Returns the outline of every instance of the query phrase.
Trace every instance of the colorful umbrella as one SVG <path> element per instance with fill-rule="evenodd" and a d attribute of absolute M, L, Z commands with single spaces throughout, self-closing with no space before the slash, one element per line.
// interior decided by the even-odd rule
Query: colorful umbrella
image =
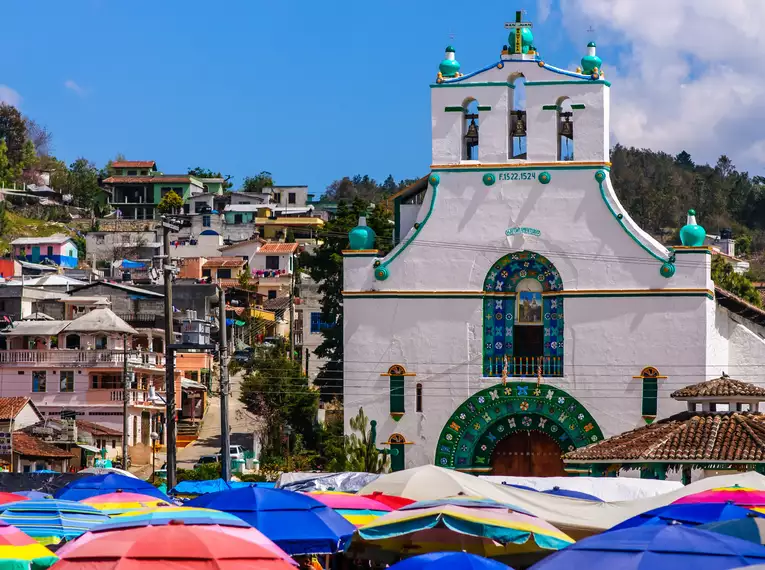
<path fill-rule="evenodd" d="M 217 509 L 237 516 L 259 530 L 290 555 L 330 554 L 345 550 L 356 528 L 333 510 L 315 499 L 300 493 L 278 489 L 247 487 L 203 495 L 188 502 L 187 506 Z"/>
<path fill-rule="evenodd" d="M 448 497 L 443 499 L 420 501 L 411 504 L 401 508 L 400 510 L 410 510 L 437 507 L 448 505 L 480 509 L 508 509 L 523 514 L 533 516 L 530 512 L 514 505 L 480 497 L 458 496 L 456 497 Z"/>
<path fill-rule="evenodd" d="M 564 489 L 556 486 L 551 489 L 540 491 L 543 493 L 556 496 L 585 500 L 599 502 L 604 502 L 599 498 L 590 494 L 574 490 Z"/>
<path fill-rule="evenodd" d="M 57 490 L 53 497 L 57 499 L 79 501 L 94 496 L 112 493 L 119 490 L 152 496 L 162 500 L 168 501 L 167 496 L 151 484 L 146 481 L 132 477 L 111 473 L 102 475 L 96 475 L 80 478 Z"/>
<path fill-rule="evenodd" d="M 615 526 L 611 530 L 619 530 L 644 525 L 667 524 L 678 523 L 690 526 L 695 526 L 715 522 L 741 518 L 752 514 L 752 511 L 729 503 L 696 503 L 694 504 L 671 504 L 647 511 L 624 521 Z"/>
<path fill-rule="evenodd" d="M 81 503 L 90 505 L 112 516 L 132 511 L 155 507 L 161 505 L 171 505 L 168 501 L 159 499 L 152 496 L 136 493 L 117 491 L 118 492 L 94 496 L 80 501 Z"/>
<path fill-rule="evenodd" d="M 13 494 L 20 496 L 19 500 L 24 500 L 24 497 L 28 499 L 36 500 L 47 499 L 51 499 L 53 498 L 52 494 L 46 493 L 40 491 L 34 490 L 27 491 L 17 491 Z"/>
<path fill-rule="evenodd" d="M 57 564 L 57 570 L 112 570 L 116 568 L 123 570 L 166 570 L 173 567 L 188 570 L 208 570 L 212 568 L 223 570 L 294 570 L 293 566 L 270 550 L 238 537 L 228 535 L 204 526 L 189 526 L 176 521 L 168 525 L 134 528 L 100 534 L 96 532 L 94 538 L 82 543 L 78 541 L 61 553 L 61 558 Z"/>
<path fill-rule="evenodd" d="M 765 518 L 750 512 L 749 515 L 736 519 L 717 522 L 706 524 L 699 527 L 701 529 L 719 533 L 749 541 L 758 544 L 765 545 Z"/>
<path fill-rule="evenodd" d="M 30 499 L 30 498 L 19 493 L 0 492 L 0 505 L 10 503 L 22 501 Z"/>
<path fill-rule="evenodd" d="M 149 526 L 162 526 L 181 521 L 187 526 L 204 525 L 211 529 L 244 539 L 270 550 L 283 558 L 293 565 L 297 565 L 283 550 L 260 532 L 238 517 L 217 510 L 186 507 L 167 506 L 149 509 L 142 511 L 133 511 L 129 513 L 115 516 L 108 522 L 99 525 L 81 536 L 74 542 L 69 543 L 57 551 L 60 556 L 80 544 L 104 533 L 116 533 L 125 529 Z"/>
<path fill-rule="evenodd" d="M 414 500 L 403 497 L 388 495 L 377 491 L 366 495 L 359 495 L 372 499 L 389 507 L 393 510 L 396 510 L 415 502 Z"/>
<path fill-rule="evenodd" d="M 513 570 L 500 562 L 472 554 L 461 552 L 437 552 L 412 557 L 391 566 L 390 570 L 509 570 Z"/>
<path fill-rule="evenodd" d="M 547 557 L 533 566 L 530 570 L 569 570 L 573 569 L 604 570 L 626 569 L 633 570 L 678 570 L 682 569 L 705 570 L 727 570 L 765 561 L 765 547 L 743 540 L 683 525 L 645 525 L 637 527 L 608 532 L 582 539 L 566 548 Z"/>
<path fill-rule="evenodd" d="M 463 551 L 490 557 L 524 553 L 534 553 L 543 550 L 557 550 L 575 542 L 571 538 L 542 519 L 502 507 L 467 507 L 448 504 L 418 509 L 416 503 L 397 511 L 391 512 L 358 530 L 358 535 L 370 545 L 389 552 L 422 553 L 445 551 Z"/>
<path fill-rule="evenodd" d="M 51 499 L 42 500 L 27 500 L 19 502 L 0 505 L 0 520 L 16 527 L 35 539 L 39 543 L 46 545 L 53 545 L 79 536 L 96 525 L 109 520 L 108 516 L 94 507 L 76 502 Z"/>
<path fill-rule="evenodd" d="M 56 562 L 57 556 L 46 547 L 38 543 L 25 533 L 10 525 L 0 522 L 0 570 L 43 570 Z"/>
<path fill-rule="evenodd" d="M 706 503 L 725 503 L 729 502 L 742 507 L 765 507 L 765 491 L 757 489 L 735 486 L 715 488 L 685 496 L 673 502 L 673 504 Z"/>
<path fill-rule="evenodd" d="M 305 493 L 310 496 L 333 509 L 341 515 L 352 524 L 357 527 L 364 526 L 388 512 L 394 510 L 378 501 L 361 496 L 345 493 L 318 491 Z"/>

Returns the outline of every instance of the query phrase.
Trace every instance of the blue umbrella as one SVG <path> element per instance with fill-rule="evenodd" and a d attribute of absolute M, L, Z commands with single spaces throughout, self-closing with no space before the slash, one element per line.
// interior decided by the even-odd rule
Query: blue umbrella
<path fill-rule="evenodd" d="M 608 532 L 583 539 L 551 555 L 534 565 L 531 570 L 567 570 L 583 568 L 590 570 L 677 570 L 691 568 L 695 570 L 726 570 L 765 562 L 765 547 L 745 540 L 677 524 L 664 525 L 646 525 Z"/>
<path fill-rule="evenodd" d="M 602 502 L 600 498 L 590 494 L 578 491 L 561 488 L 557 486 L 547 490 L 540 492 L 547 494 L 564 497 L 593 501 Z"/>
<path fill-rule="evenodd" d="M 309 496 L 287 490 L 249 487 L 202 495 L 188 502 L 186 506 L 216 509 L 235 515 L 259 530 L 290 555 L 329 554 L 345 550 L 355 530 L 354 526 L 332 509 Z"/>
<path fill-rule="evenodd" d="M 446 569 L 453 570 L 511 570 L 513 569 L 497 561 L 464 552 L 435 552 L 412 557 L 391 566 L 389 570 L 442 570 Z"/>
<path fill-rule="evenodd" d="M 612 531 L 644 525 L 670 524 L 674 522 L 690 526 L 695 526 L 715 522 L 742 518 L 752 515 L 754 511 L 728 503 L 689 503 L 685 504 L 671 504 L 648 511 L 626 520 L 613 527 Z"/>
<path fill-rule="evenodd" d="M 143 480 L 118 474 L 110 473 L 101 475 L 96 475 L 80 478 L 57 490 L 53 497 L 60 499 L 77 501 L 99 495 L 111 493 L 121 490 L 125 492 L 132 492 L 147 495 L 168 501 L 167 496 L 151 484 Z"/>
<path fill-rule="evenodd" d="M 32 490 L 27 491 L 15 491 L 14 494 L 24 496 L 30 499 L 36 500 L 49 499 L 53 498 L 52 494 L 46 493 L 40 491 Z"/>
<path fill-rule="evenodd" d="M 532 491 L 537 491 L 537 489 L 527 486 L 518 484 L 514 484 L 508 483 L 503 481 L 501 484 L 505 486 L 507 486 L 523 490 Z"/>
<path fill-rule="evenodd" d="M 49 499 L 41 500 L 28 500 L 0 505 L 0 520 L 12 525 L 21 530 L 39 542 L 48 545 L 57 544 L 63 540 L 70 540 L 79 536 L 97 525 L 110 520 L 108 515 L 92 506 L 73 501 Z"/>
<path fill-rule="evenodd" d="M 698 528 L 736 537 L 758 544 L 765 544 L 765 518 L 754 512 L 750 512 L 748 516 L 741 518 L 730 520 L 719 521 L 703 525 Z"/>

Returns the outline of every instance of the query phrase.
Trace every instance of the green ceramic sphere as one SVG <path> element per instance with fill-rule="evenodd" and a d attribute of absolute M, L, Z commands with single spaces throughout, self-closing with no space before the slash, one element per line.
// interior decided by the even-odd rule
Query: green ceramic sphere
<path fill-rule="evenodd" d="M 660 273 L 662 277 L 667 278 L 671 278 L 675 273 L 676 269 L 674 264 L 668 261 L 668 262 L 663 263 L 660 269 Z"/>
<path fill-rule="evenodd" d="M 494 184 L 495 184 L 496 180 L 495 174 L 487 173 L 483 175 L 483 182 L 486 186 L 490 186 Z"/>
<path fill-rule="evenodd" d="M 382 281 L 386 280 L 389 276 L 389 272 L 387 268 L 387 267 L 382 266 L 375 269 L 375 270 L 374 274 L 376 279 Z"/>
<path fill-rule="evenodd" d="M 544 171 L 539 174 L 538 179 L 540 183 L 544 185 L 548 184 L 551 180 L 551 176 L 548 172 Z"/>
<path fill-rule="evenodd" d="M 601 70 L 602 62 L 601 58 L 596 55 L 595 56 L 585 55 L 581 60 L 581 65 L 583 74 L 593 74 L 595 68 Z"/>
<path fill-rule="evenodd" d="M 350 231 L 349 234 L 350 250 L 367 250 L 374 249 L 374 244 L 376 236 L 374 230 L 367 226 L 357 226 Z"/>
<path fill-rule="evenodd" d="M 450 78 L 456 77 L 461 67 L 458 61 L 449 59 L 443 59 L 439 66 L 439 70 L 443 77 Z"/>

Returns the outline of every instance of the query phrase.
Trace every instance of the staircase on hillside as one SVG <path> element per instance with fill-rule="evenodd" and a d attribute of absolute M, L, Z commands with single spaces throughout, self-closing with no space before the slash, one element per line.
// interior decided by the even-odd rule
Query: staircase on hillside
<path fill-rule="evenodd" d="M 183 448 L 190 444 L 198 438 L 198 433 L 202 423 L 198 421 L 192 422 L 188 420 L 180 420 L 177 426 L 177 436 L 176 441 L 177 448 Z"/>

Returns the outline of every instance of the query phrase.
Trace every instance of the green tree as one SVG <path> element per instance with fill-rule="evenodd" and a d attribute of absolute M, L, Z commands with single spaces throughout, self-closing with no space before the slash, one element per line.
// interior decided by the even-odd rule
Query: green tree
<path fill-rule="evenodd" d="M 156 209 L 161 213 L 166 214 L 176 213 L 183 208 L 183 200 L 175 191 L 171 190 L 161 199 Z"/>
<path fill-rule="evenodd" d="M 126 159 L 125 155 L 121 153 L 117 153 L 114 159 L 109 159 L 104 166 L 100 171 L 100 178 L 107 178 L 114 175 L 115 173 L 113 166 L 113 162 L 118 162 L 125 161 Z"/>
<path fill-rule="evenodd" d="M 99 185 L 99 172 L 93 163 L 84 158 L 78 158 L 71 164 L 67 173 L 65 185 L 62 189 L 63 193 L 72 195 L 74 205 L 80 207 L 93 209 L 97 204 L 100 194 L 103 192 Z"/>
<path fill-rule="evenodd" d="M 0 138 L 5 140 L 7 147 L 7 154 L 9 162 L 11 168 L 16 168 L 20 165 L 23 165 L 26 153 L 25 146 L 28 140 L 28 134 L 26 121 L 20 112 L 14 106 L 3 103 L 0 103 Z"/>
<path fill-rule="evenodd" d="M 220 172 L 215 172 L 210 169 L 204 168 L 198 166 L 196 167 L 187 169 L 187 174 L 193 176 L 200 178 L 221 178 L 225 180 L 223 187 L 224 191 L 230 189 L 233 185 L 229 180 L 230 177 L 225 176 Z"/>
<path fill-rule="evenodd" d="M 349 437 L 348 445 L 349 459 L 349 470 L 372 473 L 381 473 L 386 469 L 388 456 L 377 449 L 374 439 L 370 422 L 368 418 L 364 413 L 363 408 L 359 408 L 358 414 L 350 420 L 350 425 L 352 432 Z"/>
<path fill-rule="evenodd" d="M 751 280 L 745 276 L 735 273 L 733 267 L 722 256 L 715 256 L 712 262 L 711 276 L 717 286 L 750 303 L 758 307 L 762 307 L 762 301 L 758 292 L 755 288 Z"/>
<path fill-rule="evenodd" d="M 10 162 L 8 156 L 8 148 L 5 140 L 0 139 L 0 187 L 7 186 L 13 179 L 10 166 Z"/>
<path fill-rule="evenodd" d="M 244 179 L 241 190 L 244 192 L 251 192 L 260 193 L 264 188 L 273 186 L 274 184 L 272 174 L 267 171 L 262 171 L 258 174 L 251 177 L 249 176 Z"/>
<path fill-rule="evenodd" d="M 377 233 L 377 247 L 382 254 L 390 248 L 392 241 L 390 214 L 383 203 L 378 203 L 372 211 L 368 213 L 369 203 L 357 198 L 351 205 L 341 202 L 338 206 L 336 216 L 325 225 L 319 236 L 323 242 L 312 253 L 301 256 L 301 266 L 305 268 L 314 281 L 319 284 L 318 291 L 321 295 L 322 321 L 331 325 L 321 330 L 324 339 L 315 351 L 318 357 L 328 360 L 327 364 L 322 368 L 315 382 L 322 390 L 322 400 L 330 400 L 334 397 L 342 397 L 343 321 L 342 272 L 342 251 L 348 247 L 348 232 L 358 224 L 359 216 L 367 215 L 367 224 Z"/>
<path fill-rule="evenodd" d="M 248 289 L 250 284 L 251 271 L 248 263 L 245 263 L 244 267 L 238 277 L 238 282 L 240 287 L 244 289 Z"/>
<path fill-rule="evenodd" d="M 284 455 L 283 427 L 290 425 L 296 435 L 300 435 L 307 448 L 311 448 L 315 443 L 314 422 L 318 405 L 318 393 L 311 388 L 299 362 L 289 360 L 285 352 L 277 347 L 257 350 L 249 365 L 249 371 L 242 382 L 240 399 L 251 413 L 259 417 L 264 423 L 264 455 Z"/>

